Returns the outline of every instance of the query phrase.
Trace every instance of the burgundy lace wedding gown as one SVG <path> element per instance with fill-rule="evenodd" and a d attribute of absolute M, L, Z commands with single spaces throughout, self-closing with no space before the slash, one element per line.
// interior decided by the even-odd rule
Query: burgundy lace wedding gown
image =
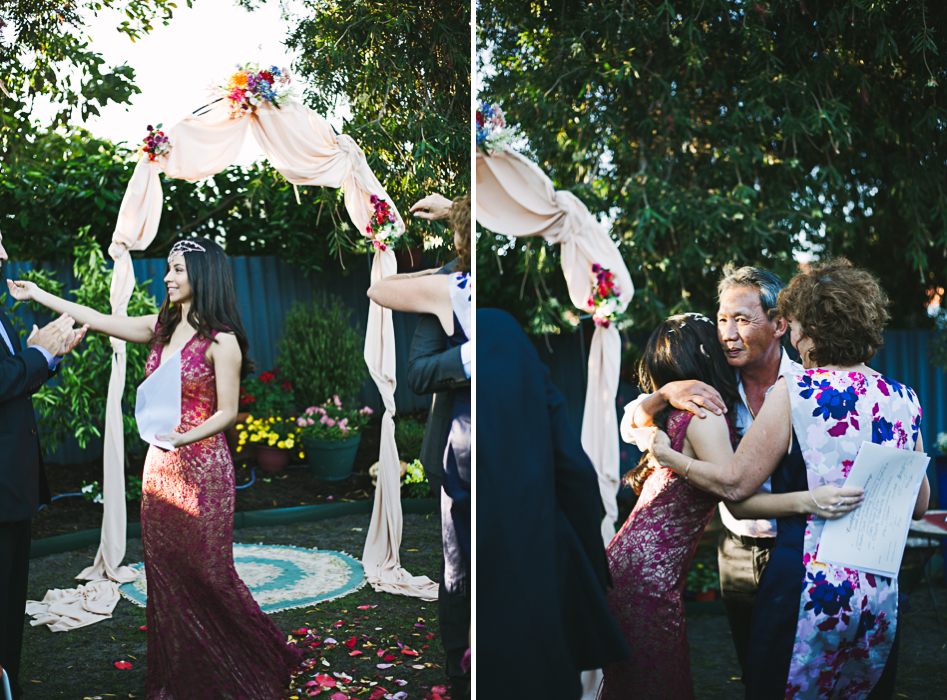
<path fill-rule="evenodd" d="M 147 636 L 148 640 L 146 697 L 150 700 L 277 700 L 290 681 L 291 667 L 300 663 L 302 652 L 286 644 L 286 637 L 263 612 L 235 571 L 232 541 L 235 498 L 233 464 L 223 433 L 172 451 L 165 451 L 151 445 L 145 462 L 141 516 L 142 537 L 147 584 Z M 198 426 L 217 410 L 215 372 L 204 357 L 211 341 L 194 336 L 181 350 L 182 398 L 182 432 Z M 145 375 L 150 375 L 160 364 L 163 346 L 155 343 L 147 362 Z"/>
<path fill-rule="evenodd" d="M 655 470 L 646 481 L 633 512 L 606 549 L 613 586 L 607 594 L 608 603 L 632 650 L 631 658 L 603 669 L 604 680 L 600 695 L 601 700 L 690 700 L 694 698 L 682 594 L 688 569 L 699 540 L 720 499 L 691 485 L 671 470 L 662 467 Z M 681 451 L 688 425 L 693 416 L 690 412 L 674 410 L 669 416 L 666 430 L 673 450 Z M 731 426 L 730 437 L 733 444 L 736 437 Z"/>

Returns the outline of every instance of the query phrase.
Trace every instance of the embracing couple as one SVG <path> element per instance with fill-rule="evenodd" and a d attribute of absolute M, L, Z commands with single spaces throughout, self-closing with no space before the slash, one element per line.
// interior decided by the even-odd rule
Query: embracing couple
<path fill-rule="evenodd" d="M 749 700 L 795 698 L 892 698 L 898 653 L 898 581 L 816 561 L 824 521 L 840 518 L 861 505 L 863 491 L 841 487 L 863 441 L 922 452 L 919 405 L 915 392 L 865 365 L 882 345 L 887 299 L 871 275 L 839 259 L 798 274 L 785 289 L 778 277 L 762 269 L 726 267 L 718 287 L 719 305 L 716 322 L 699 314 L 672 316 L 654 331 L 643 354 L 639 379 L 649 393 L 626 407 L 621 433 L 628 442 L 648 433 L 647 455 L 628 478 L 640 496 L 632 514 L 607 548 L 613 585 L 607 600 L 633 652 L 631 659 L 606 667 L 600 698 L 694 698 L 681 590 L 699 538 L 719 502 L 723 525 L 718 552 L 722 593 Z M 927 508 L 930 489 L 925 475 L 912 516 L 920 519 Z M 781 344 L 788 334 L 803 364 L 791 362 Z M 644 433 L 634 429 L 654 425 L 660 430 Z"/>

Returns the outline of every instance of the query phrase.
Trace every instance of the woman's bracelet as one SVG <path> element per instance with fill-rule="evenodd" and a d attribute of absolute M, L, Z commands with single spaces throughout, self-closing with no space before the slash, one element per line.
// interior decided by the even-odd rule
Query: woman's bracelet
<path fill-rule="evenodd" d="M 810 489 L 809 493 L 812 500 L 817 507 L 817 514 L 816 512 L 817 517 L 821 517 L 820 516 L 819 514 L 822 508 L 822 507 L 815 498 L 814 494 Z"/>
<path fill-rule="evenodd" d="M 683 475 L 686 483 L 687 482 L 689 481 L 688 476 L 688 474 L 690 467 L 694 461 L 693 457 L 689 462 L 684 471 Z"/>

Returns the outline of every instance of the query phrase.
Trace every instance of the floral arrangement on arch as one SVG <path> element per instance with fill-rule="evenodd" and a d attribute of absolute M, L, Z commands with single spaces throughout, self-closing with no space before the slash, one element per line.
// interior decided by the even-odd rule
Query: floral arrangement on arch
<path fill-rule="evenodd" d="M 278 108 L 288 96 L 292 95 L 291 76 L 288 68 L 281 69 L 274 65 L 262 70 L 256 64 L 248 63 L 242 66 L 237 66 L 238 70 L 229 79 L 225 85 L 218 86 L 213 89 L 214 93 L 230 101 L 230 119 L 239 118 L 266 103 Z"/>
<path fill-rule="evenodd" d="M 369 238 L 369 245 L 375 249 L 385 252 L 395 238 L 399 237 L 403 234 L 403 230 L 399 230 L 396 217 L 388 202 L 384 198 L 371 194 L 370 201 L 373 207 L 373 213 L 369 223 L 364 231 Z"/>
<path fill-rule="evenodd" d="M 296 424 L 300 430 L 302 437 L 321 440 L 342 440 L 354 437 L 359 434 L 360 430 L 368 421 L 373 412 L 371 408 L 366 406 L 359 410 L 344 408 L 338 395 L 334 395 L 320 406 L 313 406 L 306 409 L 303 415 L 296 420 Z"/>
<path fill-rule="evenodd" d="M 476 138 L 477 147 L 485 153 L 489 151 L 500 151 L 505 147 L 511 145 L 515 137 L 512 129 L 507 127 L 504 114 L 499 106 L 481 102 L 476 114 L 476 121 L 477 125 Z"/>
<path fill-rule="evenodd" d="M 616 280 L 614 273 L 595 262 L 590 270 L 595 277 L 592 292 L 587 303 L 593 310 L 593 320 L 596 325 L 608 328 L 617 318 L 620 312 L 620 296 L 621 292 Z"/>
<path fill-rule="evenodd" d="M 141 151 L 148 155 L 150 161 L 154 161 L 159 156 L 169 152 L 171 148 L 170 140 L 165 133 L 160 130 L 163 124 L 159 123 L 156 128 L 151 125 L 146 126 L 148 134 L 145 138 Z"/>

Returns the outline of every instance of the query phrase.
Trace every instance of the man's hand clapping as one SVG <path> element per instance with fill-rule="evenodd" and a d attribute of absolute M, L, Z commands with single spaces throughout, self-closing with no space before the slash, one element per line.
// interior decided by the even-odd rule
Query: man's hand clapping
<path fill-rule="evenodd" d="M 76 346 L 82 340 L 88 328 L 87 324 L 80 329 L 74 329 L 74 320 L 67 314 L 62 314 L 60 317 L 40 329 L 34 324 L 33 329 L 26 342 L 27 347 L 38 346 L 48 351 L 50 355 L 62 357 Z"/>

